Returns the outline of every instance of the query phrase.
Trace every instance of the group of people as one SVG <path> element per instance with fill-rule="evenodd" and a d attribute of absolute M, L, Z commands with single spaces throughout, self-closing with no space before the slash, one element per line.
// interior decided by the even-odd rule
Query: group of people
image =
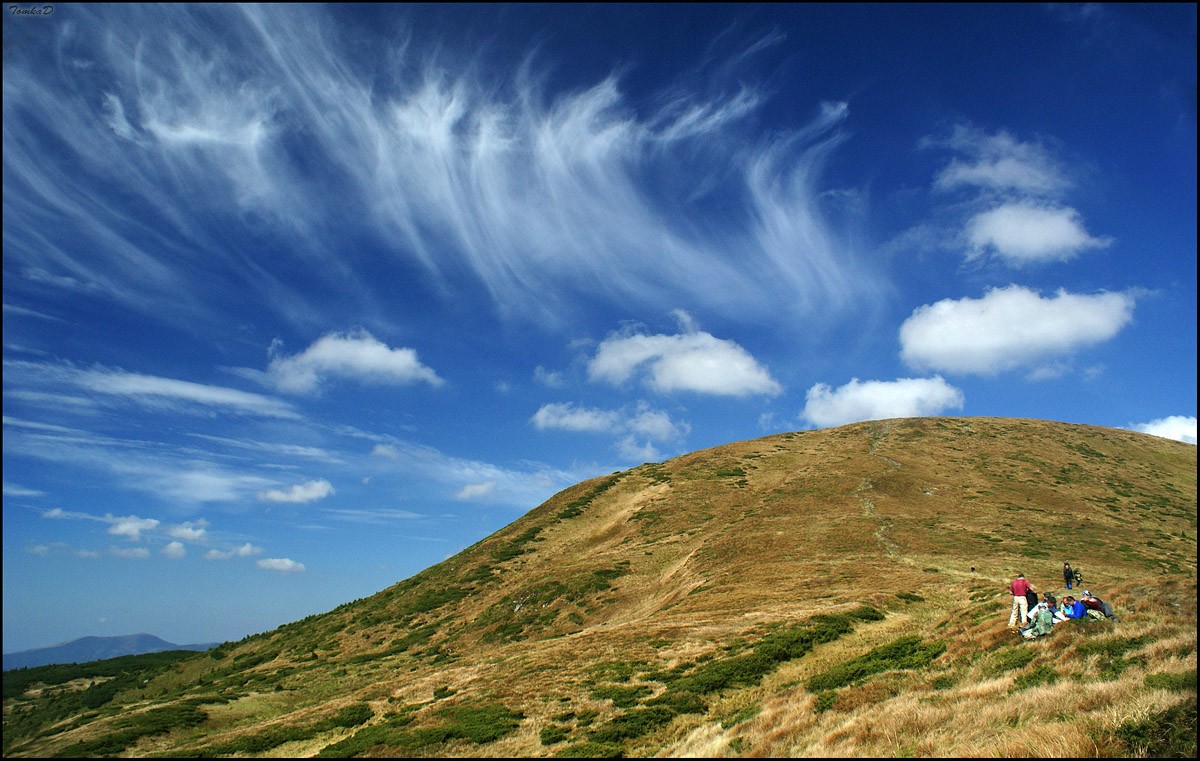
<path fill-rule="evenodd" d="M 1039 602 L 1037 593 L 1023 575 L 1019 574 L 1009 587 L 1013 598 L 1011 612 L 1008 624 L 1010 628 L 1019 626 L 1018 630 L 1025 638 L 1030 639 L 1050 633 L 1055 623 L 1071 620 L 1080 620 L 1089 618 L 1102 620 L 1115 618 L 1110 604 L 1099 599 L 1084 589 L 1078 599 L 1072 595 L 1065 595 L 1061 602 L 1049 592 Z M 1082 582 L 1082 574 L 1076 569 L 1072 569 L 1069 563 L 1064 563 L 1063 575 L 1066 588 L 1070 590 Z"/>

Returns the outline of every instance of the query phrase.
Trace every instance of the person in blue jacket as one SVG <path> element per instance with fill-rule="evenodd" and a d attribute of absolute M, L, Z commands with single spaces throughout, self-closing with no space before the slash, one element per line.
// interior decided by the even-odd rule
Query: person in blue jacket
<path fill-rule="evenodd" d="M 1063 600 L 1060 610 L 1065 620 L 1076 619 L 1082 619 L 1086 614 L 1086 608 L 1081 601 L 1076 600 L 1073 596 L 1066 596 Z"/>

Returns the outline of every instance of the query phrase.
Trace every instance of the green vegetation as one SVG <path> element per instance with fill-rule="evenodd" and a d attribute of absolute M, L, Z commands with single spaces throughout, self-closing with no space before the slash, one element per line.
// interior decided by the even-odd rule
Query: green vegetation
<path fill-rule="evenodd" d="M 1047 665 L 1042 664 L 1035 667 L 1029 671 L 1020 675 L 1016 678 L 1010 691 L 1015 692 L 1024 689 L 1041 685 L 1046 685 L 1055 683 L 1059 678 L 1058 672 L 1053 668 Z"/>
<path fill-rule="evenodd" d="M 369 750 L 411 754 L 430 754 L 438 747 L 455 740 L 463 740 L 478 744 L 491 743 L 515 731 L 524 715 L 519 712 L 513 711 L 498 703 L 448 705 L 434 714 L 442 721 L 410 730 L 411 716 L 402 714 L 394 721 L 368 726 L 345 740 L 325 747 L 317 757 L 354 757 Z"/>
<path fill-rule="evenodd" d="M 945 651 L 945 644 L 940 642 L 926 643 L 918 636 L 906 636 L 872 650 L 864 655 L 841 664 L 808 680 L 805 686 L 812 692 L 819 692 L 849 685 L 881 672 L 922 668 L 928 665 Z"/>
<path fill-rule="evenodd" d="M 1152 758 L 1197 758 L 1197 705 L 1195 696 L 1162 712 L 1156 713 L 1141 721 L 1131 721 L 1119 727 L 1115 734 L 1126 746 L 1130 756 Z"/>
<path fill-rule="evenodd" d="M 72 744 L 62 749 L 56 756 L 64 758 L 76 758 L 117 755 L 142 738 L 166 733 L 174 729 L 196 726 L 207 720 L 207 714 L 194 701 L 170 705 L 131 715 L 118 721 L 115 726 L 118 730 L 96 739 Z"/>
<path fill-rule="evenodd" d="M 1197 691 L 1197 670 L 1187 672 L 1150 674 L 1145 677 L 1145 687 L 1152 689 L 1162 689 L 1176 691 Z"/>

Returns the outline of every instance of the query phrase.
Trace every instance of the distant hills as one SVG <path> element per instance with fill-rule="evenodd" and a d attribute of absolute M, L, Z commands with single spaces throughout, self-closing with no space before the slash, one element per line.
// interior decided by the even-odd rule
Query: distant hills
<path fill-rule="evenodd" d="M 131 635 L 106 637 L 88 636 L 55 646 L 27 650 L 14 653 L 3 654 L 3 671 L 56 664 L 82 663 L 129 655 L 136 655 L 174 650 L 206 651 L 221 643 L 177 645 L 150 634 L 140 633 Z"/>
<path fill-rule="evenodd" d="M 1196 757 L 1197 577 L 1197 446 L 1130 431 L 1036 420 L 993 418 L 915 418 L 866 422 L 729 444 L 585 481 L 567 489 L 453 557 L 365 598 L 202 653 L 156 653 L 74 666 L 49 666 L 4 674 L 4 757 L 700 757 Z M 1062 594 L 1063 561 L 1085 572 L 1089 589 L 1116 608 L 1120 621 L 1061 622 L 1046 636 L 1027 642 L 1007 627 L 1013 576 L 1022 572 L 1040 593 Z"/>

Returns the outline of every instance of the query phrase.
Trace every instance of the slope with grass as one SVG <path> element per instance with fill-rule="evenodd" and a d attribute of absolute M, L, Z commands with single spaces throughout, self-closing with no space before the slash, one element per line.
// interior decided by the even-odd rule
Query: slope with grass
<path fill-rule="evenodd" d="M 1196 634 L 1196 447 L 1133 432 L 1031 420 L 968 418 L 918 418 L 864 423 L 730 444 L 580 483 L 467 550 L 377 594 L 195 657 L 101 673 L 5 674 L 4 753 L 10 756 L 579 756 L 896 755 L 1081 756 L 1195 754 Z M 1021 643 L 1007 627 L 1007 582 L 1020 571 L 1041 591 L 1057 591 L 1063 560 L 1086 571 L 1089 588 L 1114 603 L 1121 621 L 1063 625 L 1043 640 Z"/>

